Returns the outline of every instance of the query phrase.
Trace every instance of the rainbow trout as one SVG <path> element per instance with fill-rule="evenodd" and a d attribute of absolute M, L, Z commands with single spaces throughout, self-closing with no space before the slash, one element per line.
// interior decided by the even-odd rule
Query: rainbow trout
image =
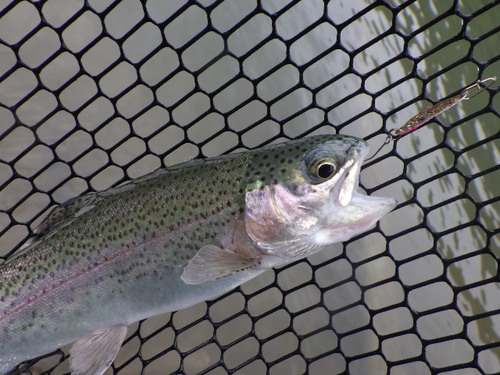
<path fill-rule="evenodd" d="M 359 171 L 369 147 L 362 139 L 339 135 L 321 135 L 302 139 L 243 153 L 189 162 L 164 170 L 160 170 L 122 186 L 74 199 L 54 209 L 36 231 L 31 243 L 15 257 L 0 265 L 0 373 L 8 372 L 21 362 L 50 352 L 64 345 L 74 342 L 70 350 L 70 367 L 73 375 L 100 375 L 110 366 L 120 348 L 130 324 L 155 315 L 185 308 L 228 291 L 272 267 L 285 264 L 313 254 L 326 245 L 344 241 L 368 229 L 396 206 L 392 198 L 369 197 L 358 192 Z"/>

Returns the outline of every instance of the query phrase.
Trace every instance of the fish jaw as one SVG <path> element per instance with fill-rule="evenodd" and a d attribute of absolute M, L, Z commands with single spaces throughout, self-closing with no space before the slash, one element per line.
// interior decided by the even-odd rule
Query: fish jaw
<path fill-rule="evenodd" d="M 346 206 L 338 205 L 332 205 L 326 213 L 325 217 L 321 223 L 320 229 L 313 235 L 313 241 L 318 245 L 322 246 L 345 241 L 372 228 L 382 217 L 394 209 L 398 203 L 394 198 L 369 196 L 355 192 L 350 201 Z"/>
<path fill-rule="evenodd" d="M 329 198 L 318 225 L 319 229 L 313 236 L 315 244 L 326 245 L 346 241 L 357 235 L 366 231 L 372 227 L 385 215 L 396 207 L 397 202 L 394 198 L 369 196 L 358 192 L 359 184 L 359 177 L 363 161 L 369 150 L 366 143 L 361 141 L 354 144 L 347 152 L 346 161 L 340 170 L 334 183 L 330 181 L 323 184 L 330 188 Z"/>

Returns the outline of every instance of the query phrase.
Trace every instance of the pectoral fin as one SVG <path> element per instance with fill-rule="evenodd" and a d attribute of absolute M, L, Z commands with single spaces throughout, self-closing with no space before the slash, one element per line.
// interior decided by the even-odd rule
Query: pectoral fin
<path fill-rule="evenodd" d="M 114 360 L 125 338 L 127 331 L 127 326 L 120 325 L 98 330 L 87 336 L 80 339 L 73 344 L 70 350 L 70 367 L 72 375 L 101 375 L 107 370 Z"/>
<path fill-rule="evenodd" d="M 259 267 L 260 263 L 260 258 L 249 258 L 239 253 L 221 248 L 214 245 L 205 245 L 199 250 L 191 261 L 184 269 L 181 278 L 186 284 L 202 284 L 208 282 L 217 280 L 234 274 L 243 271 Z"/>
<path fill-rule="evenodd" d="M 284 241 L 280 241 L 268 243 L 262 242 L 258 242 L 259 247 L 263 249 L 270 255 L 280 256 L 282 258 L 290 262 L 290 261 L 300 259 L 305 257 L 311 255 L 321 248 L 321 246 L 314 242 L 313 242 L 311 238 L 303 236 L 290 240 Z"/>

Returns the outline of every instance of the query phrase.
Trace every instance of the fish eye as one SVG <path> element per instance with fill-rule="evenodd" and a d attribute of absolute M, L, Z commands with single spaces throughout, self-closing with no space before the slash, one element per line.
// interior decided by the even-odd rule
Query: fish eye
<path fill-rule="evenodd" d="M 321 183 L 329 179 L 338 171 L 339 161 L 336 156 L 329 150 L 319 149 L 314 149 L 305 155 L 303 161 L 303 169 L 309 178 L 311 183 L 315 184 L 317 183 Z"/>
<path fill-rule="evenodd" d="M 308 174 L 315 180 L 321 182 L 326 180 L 330 178 L 334 175 L 337 170 L 336 164 L 332 160 L 319 160 L 310 164 L 308 170 Z"/>
<path fill-rule="evenodd" d="M 327 179 L 331 177 L 335 172 L 335 169 L 336 171 L 335 165 L 326 162 L 318 166 L 317 171 L 317 175 L 322 179 Z"/>

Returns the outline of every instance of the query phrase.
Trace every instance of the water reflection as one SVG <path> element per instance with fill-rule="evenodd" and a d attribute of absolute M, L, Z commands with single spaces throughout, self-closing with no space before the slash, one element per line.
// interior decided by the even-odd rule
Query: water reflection
<path fill-rule="evenodd" d="M 450 148 L 439 149 L 441 153 L 445 151 L 448 156 L 436 154 L 433 161 L 427 160 L 427 164 L 432 166 L 430 173 L 438 174 L 446 169 L 458 166 L 458 171 L 467 178 L 497 165 L 499 158 L 499 144 L 495 137 L 500 129 L 498 118 L 493 119 L 487 114 L 464 122 L 462 119 L 485 107 L 489 94 L 483 93 L 474 100 L 451 109 L 439 117 L 439 122 L 443 124 L 458 123 L 453 129 L 445 128 L 445 145 Z M 444 257 L 450 259 L 472 252 L 476 249 L 485 251 L 485 231 L 476 225 L 472 226 L 477 217 L 477 209 L 470 199 L 465 199 L 455 212 L 448 210 L 449 204 L 439 211 L 432 211 L 433 216 L 426 216 L 426 223 L 435 229 L 437 233 L 471 222 L 466 236 L 454 234 L 438 238 L 437 249 Z M 494 279 L 498 271 L 496 259 L 484 252 L 476 261 L 456 262 L 447 268 L 447 278 L 452 284 L 465 286 L 474 281 Z M 476 64 L 464 63 L 455 68 L 447 71 L 440 75 L 429 84 L 425 92 L 428 97 L 435 100 L 454 92 L 478 79 Z M 439 51 L 428 56 L 418 64 L 418 72 L 423 78 L 442 71 L 464 56 L 464 52 L 470 49 L 469 43 L 461 41 L 442 49 L 446 54 Z M 422 38 L 415 38 L 414 54 L 422 54 L 435 48 L 454 35 L 461 26 L 461 19 L 447 17 L 443 22 L 438 24 Z M 441 178 L 439 185 L 433 184 L 431 201 L 438 203 L 463 192 L 466 185 L 463 176 L 456 182 L 457 174 L 448 174 Z M 403 25 L 405 30 L 410 32 L 412 20 L 416 25 L 422 25 L 431 20 L 438 12 L 432 8 L 436 6 L 447 8 L 446 2 L 420 1 L 416 10 L 409 12 Z M 422 145 L 427 148 L 440 144 L 443 137 L 443 132 L 438 124 L 430 124 L 424 132 L 418 131 L 410 138 L 416 154 L 422 151 Z M 460 300 L 467 308 L 472 316 L 484 312 L 484 305 L 493 295 L 489 293 L 479 295 L 472 290 L 463 292 Z M 500 330 L 491 317 L 487 317 L 477 322 L 477 330 L 482 342 L 473 342 L 477 345 L 488 342 L 500 342 Z M 498 184 L 491 179 L 485 179 L 479 184 L 475 184 L 475 197 L 494 197 L 498 195 Z M 478 148 L 478 152 L 462 151 L 469 145 L 489 137 L 491 141 Z M 491 12 L 484 16 L 484 29 L 491 29 L 496 22 Z M 462 218 L 455 223 L 449 223 L 453 215 Z M 490 210 L 490 217 L 500 217 L 499 212 Z M 416 171 L 409 168 L 408 173 L 411 177 Z M 428 324 L 438 327 L 437 323 L 429 320 Z M 436 227 L 436 223 L 445 223 L 442 228 Z M 490 227 L 498 227 L 498 222 Z M 427 154 L 426 158 L 432 157 L 432 154 Z M 500 362 L 500 355 L 495 361 Z"/>

